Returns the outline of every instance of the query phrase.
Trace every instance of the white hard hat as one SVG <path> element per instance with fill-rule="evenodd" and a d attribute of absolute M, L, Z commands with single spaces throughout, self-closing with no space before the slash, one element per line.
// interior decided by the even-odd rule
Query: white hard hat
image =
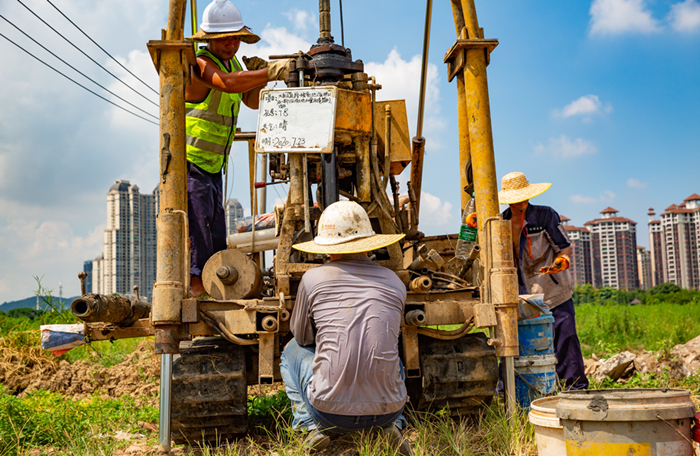
<path fill-rule="evenodd" d="M 215 0 L 208 5 L 204 11 L 202 22 L 200 28 L 204 31 L 208 33 L 235 32 L 240 30 L 245 27 L 240 11 L 232 3 L 227 0 Z"/>
<path fill-rule="evenodd" d="M 329 253 L 344 254 L 365 252 L 385 247 L 398 241 L 403 238 L 405 234 L 375 234 L 368 216 L 363 207 L 353 201 L 338 201 L 328 206 L 321 215 L 318 222 L 318 235 L 311 241 L 293 245 L 295 249 L 311 253 Z"/>

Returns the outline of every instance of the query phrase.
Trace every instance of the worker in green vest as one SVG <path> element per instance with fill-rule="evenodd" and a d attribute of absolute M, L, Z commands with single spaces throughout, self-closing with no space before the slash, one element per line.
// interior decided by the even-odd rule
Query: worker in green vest
<path fill-rule="evenodd" d="M 203 266 L 213 254 L 228 247 L 223 202 L 222 175 L 234 137 L 241 100 L 251 109 L 258 109 L 260 90 L 271 80 L 284 79 L 288 73 L 288 60 L 282 60 L 268 63 L 256 57 L 244 59 L 249 71 L 245 71 L 236 57 L 241 42 L 252 44 L 260 40 L 243 21 L 239 10 L 227 0 L 214 0 L 205 10 L 199 32 L 188 39 L 206 42 L 206 46 L 197 52 L 196 65 L 193 66 L 191 83 L 185 88 L 186 112 L 186 130 L 188 205 L 189 230 L 191 254 L 191 296 L 202 296 L 205 292 L 201 278 Z"/>

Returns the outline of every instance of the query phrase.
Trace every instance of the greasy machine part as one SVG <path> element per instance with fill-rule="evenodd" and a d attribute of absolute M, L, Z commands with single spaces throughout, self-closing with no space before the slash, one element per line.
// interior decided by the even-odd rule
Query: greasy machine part
<path fill-rule="evenodd" d="M 418 410 L 438 411 L 447 406 L 452 416 L 471 414 L 482 411 L 484 406 L 490 404 L 493 397 L 498 379 L 498 365 L 494 347 L 487 346 L 487 336 L 482 333 L 473 333 L 456 340 L 441 340 L 419 335 L 420 359 L 422 378 L 410 378 L 405 381 L 412 406 Z"/>
<path fill-rule="evenodd" d="M 245 352 L 245 347 L 234 345 L 222 338 L 214 337 L 198 338 L 191 342 L 183 342 L 180 346 L 180 354 L 174 356 L 172 386 L 172 437 L 176 444 L 190 444 L 212 442 L 222 442 L 244 434 L 248 431 L 247 410 L 247 390 Z"/>
<path fill-rule="evenodd" d="M 235 249 L 228 249 L 216 253 L 208 260 L 202 272 L 202 279 L 205 290 L 211 297 L 217 300 L 229 300 L 254 298 L 259 297 L 263 286 L 262 273 L 257 265 L 246 255 Z"/>

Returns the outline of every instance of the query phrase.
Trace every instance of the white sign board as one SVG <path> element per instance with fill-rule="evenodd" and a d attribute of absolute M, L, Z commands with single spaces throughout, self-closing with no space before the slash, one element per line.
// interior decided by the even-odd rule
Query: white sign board
<path fill-rule="evenodd" d="M 334 146 L 334 133 L 337 97 L 337 88 L 333 86 L 323 87 L 273 89 L 261 90 L 255 146 L 255 151 L 259 153 L 276 153 L 280 152 L 293 153 L 328 153 L 332 151 Z"/>

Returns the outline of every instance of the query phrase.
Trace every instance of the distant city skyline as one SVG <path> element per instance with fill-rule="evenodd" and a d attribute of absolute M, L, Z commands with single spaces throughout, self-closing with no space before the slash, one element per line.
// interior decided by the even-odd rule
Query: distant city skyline
<path fill-rule="evenodd" d="M 134 286 L 139 285 L 139 295 L 150 300 L 156 275 L 156 242 L 157 188 L 150 194 L 141 194 L 138 186 L 127 180 L 116 180 L 107 193 L 107 204 L 108 214 L 107 227 L 104 231 L 104 243 L 103 252 L 92 260 L 91 289 L 94 293 L 107 294 L 118 293 L 122 295 L 134 295 Z"/>

